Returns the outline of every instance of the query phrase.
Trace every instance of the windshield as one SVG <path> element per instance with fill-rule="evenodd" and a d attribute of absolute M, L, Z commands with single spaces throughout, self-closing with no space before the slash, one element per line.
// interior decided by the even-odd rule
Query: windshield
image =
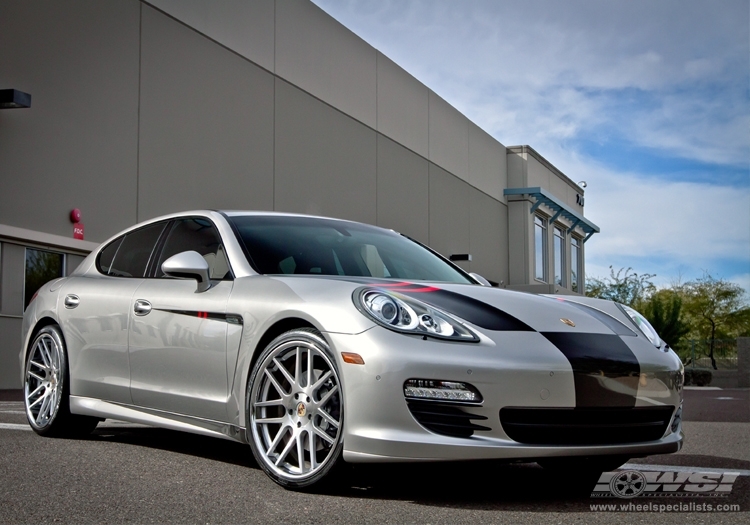
<path fill-rule="evenodd" d="M 362 224 L 329 219 L 289 216 L 266 216 L 240 215 L 228 217 L 239 237 L 251 265 L 261 274 L 291 274 L 352 276 L 447 282 L 464 284 L 473 282 L 464 272 L 445 261 L 420 244 L 394 232 Z"/>

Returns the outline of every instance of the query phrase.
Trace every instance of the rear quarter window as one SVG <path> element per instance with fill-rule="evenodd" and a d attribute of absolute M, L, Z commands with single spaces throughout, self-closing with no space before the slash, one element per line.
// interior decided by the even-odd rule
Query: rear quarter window
<path fill-rule="evenodd" d="M 124 237 L 120 237 L 108 244 L 105 248 L 101 250 L 97 258 L 97 270 L 104 275 L 108 275 L 110 268 L 117 252 Z"/>

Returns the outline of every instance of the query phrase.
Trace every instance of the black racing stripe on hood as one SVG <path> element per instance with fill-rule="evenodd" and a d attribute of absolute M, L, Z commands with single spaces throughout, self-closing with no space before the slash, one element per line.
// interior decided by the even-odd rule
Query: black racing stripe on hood
<path fill-rule="evenodd" d="M 422 301 L 459 317 L 479 327 L 495 331 L 534 331 L 534 329 L 513 316 L 486 303 L 470 297 L 450 291 L 433 288 L 425 292 L 404 290 L 398 290 L 398 292 Z"/>
<path fill-rule="evenodd" d="M 573 368 L 576 397 L 576 407 L 635 407 L 640 372 L 640 366 L 637 358 L 627 345 L 616 334 L 599 334 L 556 332 L 543 332 L 542 334 L 564 354 Z"/>

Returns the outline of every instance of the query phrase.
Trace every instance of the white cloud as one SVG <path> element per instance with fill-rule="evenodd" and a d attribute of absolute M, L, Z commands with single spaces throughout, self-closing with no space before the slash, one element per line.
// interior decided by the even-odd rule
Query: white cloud
<path fill-rule="evenodd" d="M 667 257 L 679 260 L 688 260 L 693 264 L 703 264 L 707 269 L 716 259 L 730 259 L 750 261 L 750 207 L 741 204 L 750 202 L 750 190 L 696 183 L 666 182 L 625 174 L 606 173 L 594 174 L 590 166 L 583 166 L 576 172 L 588 181 L 586 215 L 598 223 L 604 232 L 590 241 L 590 249 L 595 249 L 602 255 L 613 256 L 624 253 L 636 257 Z"/>
<path fill-rule="evenodd" d="M 603 277 L 609 275 L 608 265 L 613 265 L 615 269 L 632 266 L 636 272 L 657 274 L 656 284 L 665 285 L 681 275 L 688 280 L 699 277 L 704 270 L 722 276 L 750 290 L 747 274 L 726 275 L 733 268 L 750 268 L 750 189 L 699 183 L 661 181 L 631 173 L 618 173 L 572 157 L 565 162 L 576 174 L 587 181 L 586 198 L 586 216 L 601 228 L 602 233 L 594 235 L 586 244 L 587 274 Z"/>
<path fill-rule="evenodd" d="M 748 70 L 748 0 L 723 0 L 720 9 L 707 0 L 614 1 L 580 0 L 526 0 L 522 2 L 421 0 L 315 0 L 322 7 L 399 64 L 505 144 L 530 143 L 540 148 L 548 139 L 552 144 L 603 125 L 622 131 L 632 142 L 689 159 L 746 166 L 750 149 L 750 111 L 747 98 Z M 657 107 L 617 107 L 628 90 L 651 97 Z"/>

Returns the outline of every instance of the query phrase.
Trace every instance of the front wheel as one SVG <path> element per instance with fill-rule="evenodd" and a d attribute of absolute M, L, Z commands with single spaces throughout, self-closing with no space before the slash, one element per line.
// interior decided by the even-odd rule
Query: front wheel
<path fill-rule="evenodd" d="M 25 410 L 29 424 L 37 434 L 50 437 L 84 435 L 88 434 L 97 426 L 99 419 L 91 417 L 71 414 L 69 408 L 69 378 L 65 345 L 61 329 L 56 325 L 50 325 L 41 329 L 34 337 L 28 351 L 25 368 L 24 394 Z"/>
<path fill-rule="evenodd" d="M 246 404 L 246 422 L 248 429 L 248 440 L 256 460 L 266 473 L 278 484 L 288 488 L 300 489 L 320 482 L 331 470 L 340 459 L 343 446 L 343 426 L 344 408 L 340 380 L 334 357 L 327 343 L 317 331 L 310 329 L 299 329 L 284 333 L 269 344 L 259 357 L 249 379 Z"/>

